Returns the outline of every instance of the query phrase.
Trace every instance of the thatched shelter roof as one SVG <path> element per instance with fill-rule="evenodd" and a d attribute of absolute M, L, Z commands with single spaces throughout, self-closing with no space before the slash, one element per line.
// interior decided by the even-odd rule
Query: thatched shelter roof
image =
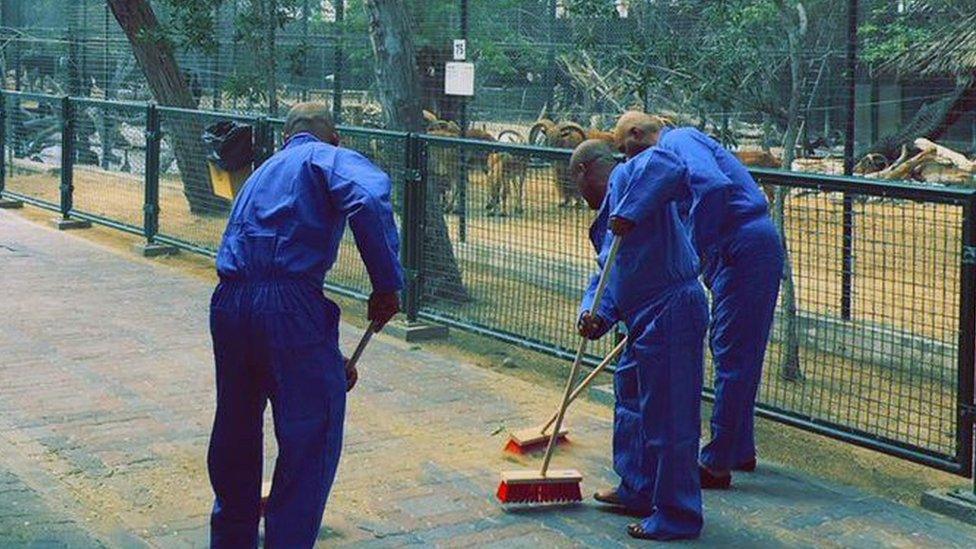
<path fill-rule="evenodd" d="M 976 13 L 970 13 L 948 24 L 938 38 L 929 42 L 917 45 L 884 64 L 882 68 L 904 74 L 917 74 L 930 76 L 939 75 L 963 75 L 976 74 Z"/>

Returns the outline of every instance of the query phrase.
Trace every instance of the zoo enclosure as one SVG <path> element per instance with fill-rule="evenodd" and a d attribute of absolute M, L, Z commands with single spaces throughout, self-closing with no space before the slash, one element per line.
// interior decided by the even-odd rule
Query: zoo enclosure
<path fill-rule="evenodd" d="M 976 190 L 768 170 L 753 170 L 761 184 L 789 190 L 783 220 L 797 296 L 795 313 L 781 302 L 772 336 L 758 413 L 795 426 L 965 476 L 972 476 L 976 311 Z M 572 325 L 580 292 L 594 264 L 585 233 L 591 214 L 572 207 L 560 207 L 560 171 L 570 151 L 343 126 L 344 145 L 362 152 L 391 174 L 407 281 L 404 298 L 406 317 L 436 321 L 561 357 L 569 357 L 575 341 Z M 85 98 L 4 92 L 0 124 L 0 195 L 142 236 L 150 243 L 161 243 L 212 256 L 220 242 L 227 206 L 208 192 L 200 132 L 208 123 L 229 118 L 254 125 L 258 164 L 280 145 L 281 120 Z M 368 294 L 368 280 L 348 236 L 326 286 L 331 291 L 362 299 Z"/>

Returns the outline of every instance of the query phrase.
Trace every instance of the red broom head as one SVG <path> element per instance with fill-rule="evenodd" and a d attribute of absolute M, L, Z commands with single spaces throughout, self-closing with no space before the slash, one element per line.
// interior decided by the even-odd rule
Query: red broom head
<path fill-rule="evenodd" d="M 520 455 L 531 453 L 544 450 L 548 444 L 548 438 L 537 439 L 525 443 L 521 443 L 515 440 L 510 438 L 504 449 L 505 452 L 513 454 Z M 557 438 L 557 444 L 562 444 L 568 442 L 566 435 L 562 435 Z"/>
<path fill-rule="evenodd" d="M 515 483 L 501 482 L 496 495 L 500 502 L 512 504 L 517 503 L 565 503 L 582 501 L 582 497 L 579 480 L 574 479 L 561 482 L 555 482 L 549 481 L 536 483 L 526 482 Z"/>

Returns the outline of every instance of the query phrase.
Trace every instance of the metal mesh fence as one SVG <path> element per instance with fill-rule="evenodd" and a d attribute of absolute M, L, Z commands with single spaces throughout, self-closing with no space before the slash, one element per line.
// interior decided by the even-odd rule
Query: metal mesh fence
<path fill-rule="evenodd" d="M 766 369 L 759 399 L 767 407 L 915 448 L 951 459 L 957 453 L 957 402 L 959 375 L 959 278 L 962 214 L 961 205 L 889 199 L 879 196 L 849 193 L 852 260 L 847 268 L 844 263 L 844 194 L 795 190 L 788 197 L 784 217 L 796 298 L 795 329 L 789 331 L 783 293 L 767 356 Z M 843 281 L 846 270 L 852 281 L 850 313 L 845 316 Z"/>
<path fill-rule="evenodd" d="M 223 120 L 232 120 L 247 124 L 255 124 L 256 119 L 224 113 L 213 113 L 171 108 L 159 108 L 160 124 L 163 137 L 160 147 L 159 220 L 159 232 L 161 236 L 178 240 L 200 248 L 215 252 L 221 240 L 230 206 L 228 200 L 215 195 L 207 159 L 208 151 L 202 140 L 204 129 L 210 125 Z"/>
<path fill-rule="evenodd" d="M 74 121 L 73 211 L 106 219 L 139 231 L 143 223 L 143 212 L 146 148 L 146 106 L 137 104 L 129 105 L 84 99 L 72 99 L 72 108 Z"/>
<path fill-rule="evenodd" d="M 49 96 L 26 94 L 6 94 L 4 103 L 6 130 L 6 191 L 57 210 L 60 198 L 60 176 L 62 164 L 62 113 L 61 98 Z"/>
<path fill-rule="evenodd" d="M 759 398 L 763 412 L 791 423 L 958 472 L 968 472 L 967 433 L 958 408 L 972 392 L 972 359 L 964 351 L 972 337 L 966 316 L 974 298 L 963 289 L 974 284 L 962 251 L 972 245 L 972 191 L 759 170 L 758 180 L 784 199 L 783 226 L 789 250 L 792 287 L 783 286 Z M 342 127 L 343 144 L 367 156 L 392 176 L 394 210 L 400 225 L 406 266 L 419 276 L 415 294 L 421 315 L 564 357 L 579 343 L 574 328 L 579 297 L 596 263 L 586 232 L 594 216 L 576 198 L 565 172 L 570 151 L 488 141 Z M 145 194 L 147 106 L 87 99 L 72 99 L 68 105 L 72 134 L 73 213 L 84 213 L 132 230 L 141 227 Z M 255 141 L 281 148 L 281 121 L 170 108 L 157 108 L 163 136 L 160 146 L 159 235 L 196 251 L 215 252 L 226 224 L 227 202 L 214 196 L 201 133 L 211 123 L 231 119 L 255 126 Z M 5 191 L 57 210 L 61 203 L 62 97 L 4 93 Z M 342 240 L 339 259 L 326 281 L 332 289 L 358 296 L 369 294 L 369 283 L 351 233 Z M 609 337 L 590 349 L 597 356 L 609 351 Z M 708 360 L 706 381 L 714 375 Z"/>
<path fill-rule="evenodd" d="M 568 152 L 425 136 L 427 188 L 427 223 L 424 243 L 422 306 L 425 312 L 466 325 L 482 327 L 546 345 L 550 349 L 571 350 L 578 342 L 574 329 L 579 296 L 595 266 L 593 250 L 586 235 L 592 216 L 569 189 L 567 169 Z M 595 354 L 609 350 L 603 342 L 591 348 Z"/>

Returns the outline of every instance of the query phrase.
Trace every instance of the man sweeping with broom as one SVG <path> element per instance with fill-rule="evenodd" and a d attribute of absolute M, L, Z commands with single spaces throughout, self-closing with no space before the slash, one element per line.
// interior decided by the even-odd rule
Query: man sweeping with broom
<path fill-rule="evenodd" d="M 685 161 L 688 166 L 693 199 L 685 204 L 693 229 L 693 239 L 703 263 L 703 278 L 712 295 L 710 341 L 715 369 L 715 399 L 710 424 L 712 437 L 701 453 L 701 485 L 707 489 L 728 489 L 731 483 L 731 471 L 750 471 L 756 468 L 756 449 L 754 435 L 754 408 L 783 269 L 785 253 L 780 236 L 769 216 L 766 198 L 745 166 L 719 143 L 695 128 L 665 128 L 657 118 L 641 112 L 631 111 L 620 117 L 616 129 L 617 138 L 630 157 L 654 146 L 671 151 Z"/>
<path fill-rule="evenodd" d="M 616 408 L 614 420 L 613 465 L 621 480 L 618 488 L 598 493 L 595 499 L 648 515 L 642 522 L 630 525 L 627 532 L 635 538 L 663 540 L 698 538 L 703 524 L 701 496 L 697 466 L 700 431 L 700 393 L 702 385 L 703 342 L 708 316 L 706 296 L 698 280 L 699 263 L 687 228 L 679 217 L 678 202 L 690 196 L 687 166 L 678 156 L 653 147 L 618 167 L 610 147 L 603 141 L 589 140 L 578 146 L 571 159 L 571 172 L 589 206 L 600 211 L 589 234 L 603 269 L 610 267 L 604 263 L 615 235 L 623 237 L 599 310 L 591 310 L 598 277 L 594 277 L 582 301 L 578 331 L 585 337 L 598 340 L 619 320 L 626 324 L 629 340 L 615 375 Z"/>
<path fill-rule="evenodd" d="M 217 407 L 208 456 L 210 478 L 216 496 L 211 518 L 211 547 L 257 547 L 263 458 L 262 427 L 265 405 L 270 399 L 279 451 L 265 514 L 265 544 L 275 547 L 313 547 L 340 456 L 345 408 L 345 393 L 356 382 L 356 370 L 346 367 L 338 346 L 339 307 L 322 294 L 323 279 L 335 261 L 346 222 L 350 225 L 373 288 L 367 315 L 377 331 L 397 313 L 403 273 L 398 259 L 399 242 L 390 203 L 391 178 L 360 154 L 338 147 L 339 140 L 327 107 L 309 102 L 291 108 L 284 127 L 285 147 L 269 159 L 249 178 L 234 204 L 216 261 L 220 280 L 211 301 L 211 327 L 216 365 Z"/>

